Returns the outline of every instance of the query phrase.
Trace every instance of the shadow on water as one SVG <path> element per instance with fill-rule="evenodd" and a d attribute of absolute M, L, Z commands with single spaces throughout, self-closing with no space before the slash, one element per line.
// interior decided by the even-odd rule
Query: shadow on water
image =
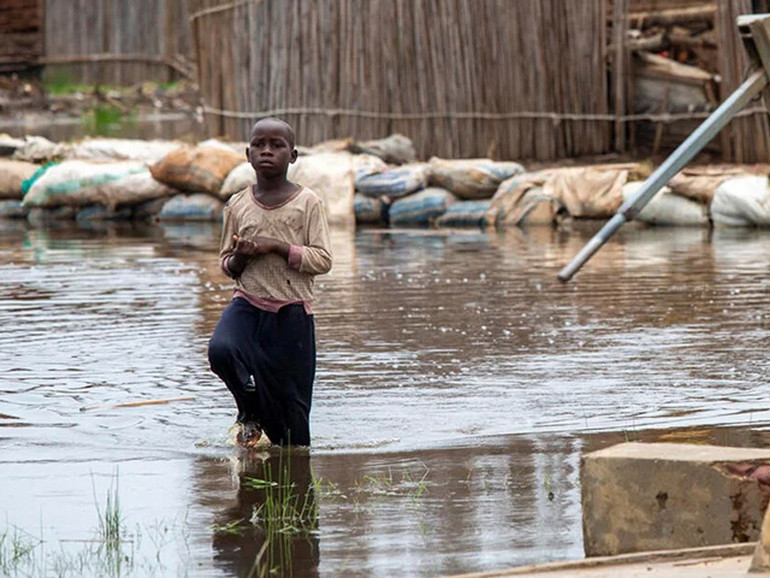
<path fill-rule="evenodd" d="M 316 316 L 319 358 L 312 419 L 313 451 L 291 457 L 291 477 L 299 494 L 314 496 L 318 526 L 272 536 L 256 515 L 267 499 L 265 464 L 276 474 L 276 456 L 248 459 L 224 442 L 235 413 L 229 394 L 206 366 L 206 343 L 232 291 L 217 264 L 218 226 L 206 224 L 53 223 L 41 230 L 20 222 L 0 222 L 0 468 L 3 480 L 0 514 L 8 527 L 36 533 L 74 559 L 93 534 L 94 494 L 101 497 L 119 465 L 120 501 L 132 550 L 132 575 L 244 576 L 270 568 L 295 576 L 431 576 L 582 557 L 579 464 L 584 453 L 624 441 L 667 441 L 767 447 L 770 404 L 765 403 L 770 309 L 768 234 L 760 231 L 652 230 L 628 226 L 570 284 L 560 284 L 555 275 L 601 224 L 589 224 L 569 232 L 542 229 L 501 231 L 333 230 L 334 270 L 318 280 Z M 123 403 L 181 397 L 188 401 L 138 407 L 115 407 Z"/>

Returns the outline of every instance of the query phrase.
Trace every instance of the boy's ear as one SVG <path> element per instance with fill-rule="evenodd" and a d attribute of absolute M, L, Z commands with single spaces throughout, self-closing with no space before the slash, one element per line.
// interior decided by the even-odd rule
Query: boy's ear
<path fill-rule="evenodd" d="M 295 147 L 292 151 L 290 158 L 290 164 L 295 162 L 297 160 L 298 156 L 298 151 Z"/>
<path fill-rule="evenodd" d="M 250 157 L 249 154 L 250 148 L 248 145 L 245 149 L 245 154 L 247 161 L 251 162 L 250 161 Z"/>

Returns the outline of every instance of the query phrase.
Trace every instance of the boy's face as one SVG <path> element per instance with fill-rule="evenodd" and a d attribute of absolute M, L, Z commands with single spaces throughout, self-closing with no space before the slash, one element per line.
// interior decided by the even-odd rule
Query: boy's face
<path fill-rule="evenodd" d="M 246 151 L 248 161 L 259 176 L 271 177 L 285 175 L 289 164 L 295 162 L 297 155 L 291 134 L 288 129 L 283 123 L 271 120 L 262 120 L 255 125 L 250 136 L 249 146 Z"/>

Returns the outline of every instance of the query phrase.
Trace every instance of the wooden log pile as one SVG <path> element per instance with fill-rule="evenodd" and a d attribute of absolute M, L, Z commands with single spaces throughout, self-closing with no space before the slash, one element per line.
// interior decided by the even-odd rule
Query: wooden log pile
<path fill-rule="evenodd" d="M 620 28 L 612 35 L 613 39 L 622 38 L 623 46 L 613 45 L 610 51 L 618 62 L 612 64 L 613 70 L 626 68 L 627 81 L 624 94 L 629 123 L 629 139 L 632 147 L 638 147 L 655 155 L 669 152 L 684 140 L 743 80 L 748 64 L 735 22 L 739 14 L 752 13 L 751 0 L 681 0 L 677 2 L 665 2 L 653 0 L 631 0 Z M 741 162 L 756 162 L 770 159 L 770 129 L 762 103 L 751 105 L 705 149 L 726 161 Z M 625 0 L 614 0 L 612 27 L 618 29 L 618 14 Z"/>

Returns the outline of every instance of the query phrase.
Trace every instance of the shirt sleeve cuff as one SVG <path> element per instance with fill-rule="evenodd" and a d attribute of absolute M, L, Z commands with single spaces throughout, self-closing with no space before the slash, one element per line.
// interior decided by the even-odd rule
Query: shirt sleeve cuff
<path fill-rule="evenodd" d="M 220 268 L 228 277 L 232 277 L 233 274 L 229 268 L 229 261 L 232 254 L 226 254 L 220 261 Z"/>
<path fill-rule="evenodd" d="M 302 263 L 303 247 L 299 245 L 293 245 L 293 244 L 289 246 L 288 267 L 299 271 Z"/>

